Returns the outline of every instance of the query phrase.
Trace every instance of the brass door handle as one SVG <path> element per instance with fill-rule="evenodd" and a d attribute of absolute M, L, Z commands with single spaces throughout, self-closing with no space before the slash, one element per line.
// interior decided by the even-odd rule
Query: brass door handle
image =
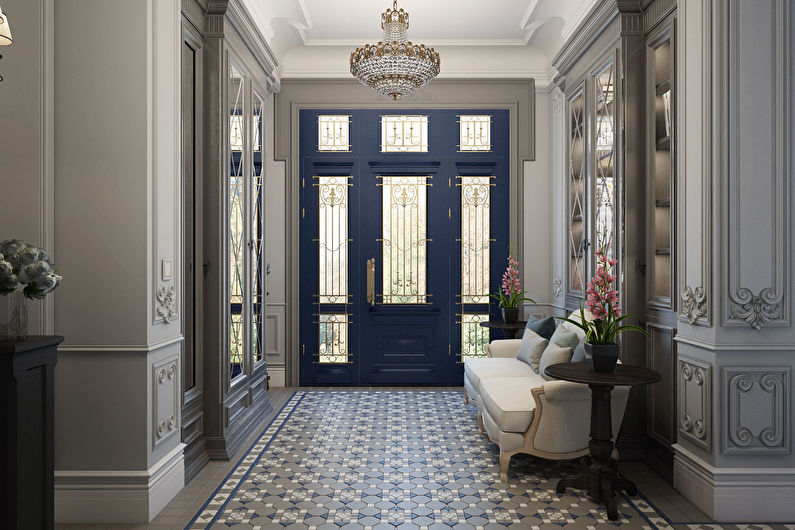
<path fill-rule="evenodd" d="M 375 306 L 375 258 L 367 259 L 366 266 L 367 297 L 367 301 L 371 306 Z"/>

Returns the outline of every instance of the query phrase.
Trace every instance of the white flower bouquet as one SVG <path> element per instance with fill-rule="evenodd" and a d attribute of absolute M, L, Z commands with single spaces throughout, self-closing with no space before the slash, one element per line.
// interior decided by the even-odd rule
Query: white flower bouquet
<path fill-rule="evenodd" d="M 46 251 L 35 245 L 29 244 L 21 240 L 12 239 L 0 242 L 0 294 L 6 295 L 15 291 L 19 285 L 24 285 L 22 291 L 27 298 L 39 300 L 59 286 L 62 278 L 55 270 L 54 264 Z"/>

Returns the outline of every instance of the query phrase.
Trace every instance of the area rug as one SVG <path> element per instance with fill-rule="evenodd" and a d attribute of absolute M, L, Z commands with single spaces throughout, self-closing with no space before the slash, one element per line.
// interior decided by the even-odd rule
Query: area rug
<path fill-rule="evenodd" d="M 643 497 L 619 497 L 619 521 L 608 521 L 605 510 L 573 489 L 561 496 L 554 491 L 558 478 L 576 475 L 580 471 L 573 463 L 556 463 L 519 455 L 513 458 L 507 486 L 499 481 L 498 447 L 477 432 L 476 408 L 464 403 L 461 391 L 297 391 L 195 516 L 187 528 L 230 527 L 334 530 L 441 529 L 472 530 L 555 528 L 671 528 L 669 522 Z"/>

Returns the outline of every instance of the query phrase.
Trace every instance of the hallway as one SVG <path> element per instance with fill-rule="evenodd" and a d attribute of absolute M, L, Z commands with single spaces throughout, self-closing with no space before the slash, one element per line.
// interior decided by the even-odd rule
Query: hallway
<path fill-rule="evenodd" d="M 241 452 L 230 462 L 212 461 L 158 516 L 148 528 L 203 528 L 235 524 L 236 528 L 330 528 L 367 529 L 442 528 L 532 528 L 547 524 L 569 528 L 608 528 L 616 524 L 607 521 L 603 508 L 581 497 L 576 490 L 560 496 L 553 491 L 558 478 L 576 473 L 577 463 L 556 463 L 521 456 L 513 459 L 507 488 L 500 483 L 496 446 L 477 434 L 476 407 L 464 404 L 461 389 L 380 388 L 343 390 L 317 387 L 309 389 L 276 389 L 270 393 L 277 413 L 263 422 Z M 622 464 L 621 469 L 640 486 L 641 496 L 621 499 L 621 526 L 628 528 L 685 528 L 684 524 L 709 523 L 709 518 L 676 493 L 667 482 L 643 464 L 638 462 Z M 108 526 L 61 525 L 56 528 L 147 528 L 143 526 Z"/>

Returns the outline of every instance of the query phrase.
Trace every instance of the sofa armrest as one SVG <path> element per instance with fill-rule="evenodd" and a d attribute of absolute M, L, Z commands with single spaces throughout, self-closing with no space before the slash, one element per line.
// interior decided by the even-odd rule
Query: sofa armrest
<path fill-rule="evenodd" d="M 590 431 L 591 399 L 591 392 L 588 385 L 563 381 L 549 381 L 539 387 L 531 389 L 536 406 L 533 420 L 528 431 L 533 448 L 541 455 L 546 453 L 557 458 L 563 455 L 579 456 L 583 451 L 587 451 Z M 615 442 L 622 422 L 629 394 L 629 387 L 622 386 L 614 388 L 611 394 L 611 409 L 613 438 Z"/>
<path fill-rule="evenodd" d="M 521 344 L 521 339 L 502 339 L 493 341 L 489 344 L 485 345 L 485 350 L 488 357 L 493 357 L 510 358 L 515 357 Z"/>

